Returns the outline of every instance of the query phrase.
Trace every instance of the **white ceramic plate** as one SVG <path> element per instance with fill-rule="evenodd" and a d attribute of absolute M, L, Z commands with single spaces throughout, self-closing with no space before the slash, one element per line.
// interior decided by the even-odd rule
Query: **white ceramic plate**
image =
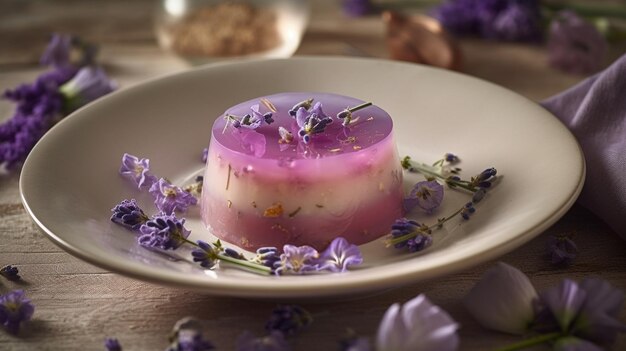
<path fill-rule="evenodd" d="M 583 184 L 585 170 L 583 156 L 575 139 L 557 119 L 536 104 L 498 86 L 460 74 L 422 66 L 379 60 L 339 58 L 296 58 L 286 60 L 252 61 L 212 65 L 157 79 L 114 93 L 76 112 L 54 127 L 35 147 L 23 167 L 20 184 L 23 203 L 35 222 L 51 240 L 72 254 L 100 267 L 143 280 L 201 290 L 212 294 L 253 297 L 314 297 L 351 294 L 382 290 L 448 274 L 497 257 L 523 244 L 547 228 L 565 213 L 575 200 Z M 453 221 L 442 230 L 435 233 L 433 246 L 419 254 L 409 254 L 385 248 L 381 239 L 362 246 L 365 262 L 359 269 L 343 274 L 304 276 L 265 277 L 231 269 L 205 270 L 184 260 L 178 260 L 140 248 L 132 234 L 109 221 L 110 209 L 123 198 L 137 198 L 147 211 L 152 208 L 147 197 L 138 193 L 118 172 L 121 156 L 126 152 L 151 159 L 152 172 L 180 183 L 191 178 L 204 168 L 199 160 L 202 148 L 207 146 L 212 123 L 227 107 L 248 99 L 285 91 L 316 91 L 343 94 L 374 102 L 393 115 L 400 154 L 430 163 L 449 151 L 461 156 L 464 177 L 469 177 L 493 165 L 503 178 L 477 207 L 477 213 L 468 221 Z M 413 217 L 422 222 L 431 223 L 469 200 L 466 194 L 448 191 L 441 209 L 431 217 L 417 212 Z M 187 216 L 193 239 L 211 240 L 194 210 Z M 418 176 L 405 177 L 407 185 L 418 180 Z"/>

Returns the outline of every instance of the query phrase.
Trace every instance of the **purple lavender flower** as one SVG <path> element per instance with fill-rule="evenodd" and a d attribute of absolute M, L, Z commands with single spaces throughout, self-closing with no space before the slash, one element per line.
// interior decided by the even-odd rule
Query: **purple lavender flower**
<path fill-rule="evenodd" d="M 31 302 L 25 295 L 23 290 L 16 290 L 0 296 L 0 324 L 10 333 L 17 334 L 22 324 L 30 320 L 34 312 L 34 307 Z"/>
<path fill-rule="evenodd" d="M 4 164 L 8 169 L 12 169 L 22 163 L 35 144 L 60 116 L 63 108 L 63 98 L 57 88 L 72 77 L 75 72 L 75 68 L 60 68 L 55 70 L 41 74 L 32 84 L 23 84 L 12 90 L 8 90 L 4 93 L 3 97 L 16 103 L 15 113 L 10 119 L 0 125 L 0 164 Z"/>
<path fill-rule="evenodd" d="M 253 114 L 253 115 L 256 119 L 264 122 L 269 125 L 270 124 L 274 122 L 273 116 L 272 112 L 261 113 L 259 110 L 260 107 L 259 104 L 254 104 L 256 105 L 252 105 L 250 109 L 252 110 Z"/>
<path fill-rule="evenodd" d="M 197 199 L 191 194 L 161 178 L 161 179 L 150 187 L 149 191 L 153 196 L 155 200 L 155 206 L 162 212 L 166 214 L 172 214 L 176 211 L 185 212 L 189 206 L 197 204 Z"/>
<path fill-rule="evenodd" d="M 608 51 L 608 45 L 605 39 L 592 24 L 585 21 L 579 17 L 573 11 L 560 11 L 551 23 L 549 33 L 548 42 L 549 64 L 568 73 L 581 74 L 588 74 L 597 71 L 601 66 Z"/>
<path fill-rule="evenodd" d="M 458 162 L 459 161 L 459 157 L 457 155 L 450 153 L 446 153 L 444 156 L 444 160 L 449 163 L 453 164 Z"/>
<path fill-rule="evenodd" d="M 351 244 L 343 237 L 336 237 L 319 257 L 318 262 L 318 270 L 328 270 L 334 272 L 346 272 L 350 266 L 362 264 L 363 258 L 358 246 Z"/>
<path fill-rule="evenodd" d="M 138 243 L 143 246 L 157 248 L 164 250 L 172 249 L 174 250 L 181 246 L 184 243 L 191 232 L 184 227 L 185 219 L 178 219 L 173 215 L 160 214 L 154 217 L 141 226 L 139 230 L 141 234 L 138 238 Z"/>
<path fill-rule="evenodd" d="M 300 108 L 304 108 L 306 110 L 310 109 L 312 105 L 313 101 L 313 99 L 307 99 L 296 104 L 288 111 L 289 115 L 293 117 L 296 117 L 297 112 Z"/>
<path fill-rule="evenodd" d="M 395 221 L 391 228 L 391 234 L 392 240 L 412 234 L 416 236 L 401 241 L 393 244 L 395 248 L 399 249 L 407 247 L 410 252 L 416 252 L 424 249 L 430 245 L 432 241 L 429 230 L 426 230 L 424 226 L 415 221 L 404 218 L 400 218 Z"/>
<path fill-rule="evenodd" d="M 415 184 L 408 196 L 404 198 L 404 207 L 407 212 L 409 212 L 416 207 L 419 207 L 425 211 L 430 213 L 439 206 L 443 200 L 444 190 L 443 186 L 435 180 L 430 181 L 422 181 Z"/>
<path fill-rule="evenodd" d="M 306 245 L 298 247 L 293 245 L 284 245 L 283 252 L 280 257 L 280 261 L 275 263 L 275 272 L 277 275 L 284 274 L 302 274 L 317 270 L 317 260 L 319 256 L 318 251 L 311 247 Z"/>
<path fill-rule="evenodd" d="M 480 279 L 465 297 L 463 302 L 466 308 L 474 318 L 485 328 L 506 333 L 521 335 L 528 332 L 529 327 L 535 318 L 533 303 L 537 298 L 537 293 L 527 276 L 517 269 L 504 263 L 500 262 L 485 272 Z"/>
<path fill-rule="evenodd" d="M 72 43 L 73 39 L 71 35 L 69 35 L 54 33 L 51 38 L 40 60 L 41 64 L 57 67 L 64 67 L 70 65 L 70 56 L 72 48 Z"/>
<path fill-rule="evenodd" d="M 311 136 L 317 134 L 322 133 L 331 122 L 332 124 L 332 118 L 328 117 L 321 117 L 317 114 L 313 114 L 309 111 L 307 111 L 304 107 L 300 107 L 296 113 L 296 121 L 300 129 L 299 128 L 298 134 L 302 139 L 304 143 L 309 143 L 311 140 Z M 318 111 L 321 111 L 321 106 L 320 104 Z"/>
<path fill-rule="evenodd" d="M 624 301 L 624 296 L 623 292 L 615 288 L 606 281 L 596 278 L 584 279 L 580 284 L 568 279 L 563 280 L 560 285 L 542 292 L 539 296 L 539 300 L 536 305 L 537 313 L 536 329 L 543 331 L 557 331 L 589 341 L 599 345 L 609 345 L 614 342 L 618 333 L 626 331 L 626 325 L 620 322 L 618 318 Z"/>
<path fill-rule="evenodd" d="M 106 338 L 105 341 L 105 346 L 107 350 L 108 351 L 122 351 L 122 347 L 118 340 L 115 338 Z"/>
<path fill-rule="evenodd" d="M 344 14 L 351 17 L 360 17 L 368 14 L 372 12 L 373 6 L 370 0 L 342 0 L 342 6 Z"/>
<path fill-rule="evenodd" d="M 193 262 L 199 262 L 202 267 L 208 268 L 212 268 L 216 264 L 218 259 L 217 254 L 211 245 L 201 240 L 197 241 L 198 248 L 192 251 Z"/>
<path fill-rule="evenodd" d="M 254 257 L 253 261 L 268 267 L 274 269 L 276 263 L 281 260 L 281 254 L 277 248 L 273 247 L 264 247 L 257 249 L 255 259 Z"/>
<path fill-rule="evenodd" d="M 474 214 L 476 210 L 474 206 L 473 202 L 469 202 L 465 204 L 460 213 L 460 214 L 464 220 L 469 220 L 471 215 L 473 215 Z"/>
<path fill-rule="evenodd" d="M 236 351 L 289 351 L 291 349 L 282 332 L 277 331 L 273 331 L 267 336 L 256 338 L 249 332 L 246 331 L 238 337 L 236 345 Z"/>
<path fill-rule="evenodd" d="M 450 31 L 459 35 L 476 35 L 493 39 L 512 41 L 528 41 L 537 40 L 541 35 L 541 22 L 539 2 L 535 0 L 520 1 L 516 0 L 452 0 L 444 3 L 435 9 L 434 16 Z"/>
<path fill-rule="evenodd" d="M 140 159 L 132 154 L 124 153 L 121 166 L 119 172 L 120 174 L 129 178 L 137 185 L 138 189 L 145 188 L 150 188 L 158 179 L 150 173 L 150 160 L 145 158 Z"/>
<path fill-rule="evenodd" d="M 314 321 L 310 313 L 302 307 L 295 305 L 282 305 L 275 308 L 272 312 L 269 319 L 266 323 L 265 328 L 268 332 L 278 331 L 286 335 L 293 335 L 310 325 Z"/>
<path fill-rule="evenodd" d="M 419 233 L 417 236 L 408 240 L 406 246 L 409 252 L 413 253 L 421 251 L 427 248 L 432 244 L 432 236 L 428 234 L 423 233 Z"/>
<path fill-rule="evenodd" d="M 459 343 L 459 338 L 457 334 L 458 324 L 443 310 L 429 301 L 423 294 L 422 294 L 402 305 L 394 304 L 386 311 L 378 329 L 376 344 L 376 350 L 413 351 L 429 351 L 433 350 L 444 351 L 452 351 L 457 350 Z"/>
<path fill-rule="evenodd" d="M 548 239 L 547 246 L 548 250 L 548 254 L 553 265 L 568 265 L 572 263 L 576 256 L 578 249 L 576 245 L 573 240 L 569 236 L 561 235 L 557 236 L 551 235 Z"/>
<path fill-rule="evenodd" d="M 203 148 L 202 153 L 201 159 L 202 163 L 206 163 L 208 159 L 209 148 Z"/>
<path fill-rule="evenodd" d="M 60 87 L 59 91 L 64 95 L 66 108 L 70 111 L 77 109 L 115 90 L 117 86 L 106 74 L 101 67 L 86 66 L 80 69 L 72 79 Z"/>
<path fill-rule="evenodd" d="M 11 281 L 17 281 L 21 279 L 21 276 L 19 275 L 19 271 L 17 267 L 10 265 L 9 265 L 2 267 L 0 270 L 0 276 L 2 276 L 8 280 Z"/>
<path fill-rule="evenodd" d="M 472 202 L 475 203 L 482 201 L 486 194 L 486 189 L 484 188 L 480 188 L 473 194 L 472 198 Z"/>
<path fill-rule="evenodd" d="M 114 207 L 112 210 L 113 214 L 111 217 L 111 221 L 127 228 L 134 231 L 139 231 L 140 227 L 147 222 L 149 218 L 142 210 L 137 204 L 135 199 L 129 200 L 125 199 Z"/>
<path fill-rule="evenodd" d="M 526 1 L 518 2 L 512 1 L 504 10 L 499 13 L 493 22 L 491 28 L 494 37 L 500 40 L 507 41 L 534 41 L 541 38 L 541 20 L 538 6 L 535 1 Z"/>

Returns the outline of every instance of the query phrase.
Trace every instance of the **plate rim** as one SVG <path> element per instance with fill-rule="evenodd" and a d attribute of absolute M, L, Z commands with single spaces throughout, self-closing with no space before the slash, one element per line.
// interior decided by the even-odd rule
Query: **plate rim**
<path fill-rule="evenodd" d="M 492 247 L 478 254 L 469 255 L 443 265 L 438 265 L 424 269 L 407 271 L 388 277 L 372 280 L 365 279 L 347 284 L 335 285 L 324 282 L 323 276 L 309 276 L 302 279 L 311 279 L 319 283 L 313 292 L 309 284 L 301 284 L 301 279 L 294 279 L 291 283 L 275 285 L 270 289 L 264 286 L 226 283 L 207 279 L 191 279 L 185 274 L 176 275 L 171 272 L 164 272 L 157 274 L 139 269 L 95 258 L 83 252 L 77 247 L 62 238 L 45 226 L 32 210 L 24 190 L 25 174 L 28 174 L 32 156 L 41 146 L 41 141 L 36 144 L 24 163 L 19 181 L 19 189 L 20 197 L 26 211 L 41 232 L 57 246 L 74 256 L 88 263 L 112 272 L 147 282 L 196 290 L 210 294 L 261 298 L 265 297 L 280 298 L 304 298 L 314 296 L 337 296 L 381 290 L 414 283 L 440 276 L 444 276 L 473 267 L 503 255 L 531 240 L 548 228 L 564 215 L 574 204 L 583 187 L 586 174 L 586 165 L 582 148 L 571 132 L 558 119 L 554 117 L 578 148 L 578 157 L 580 161 L 579 177 L 577 187 L 572 190 L 561 206 L 557 208 L 542 221 L 520 233 L 512 239 Z M 255 64 L 270 61 L 363 61 L 409 67 L 413 70 L 416 66 L 422 69 L 443 71 L 447 74 L 452 74 L 479 81 L 514 94 L 532 104 L 537 103 L 511 90 L 480 78 L 432 67 L 382 59 L 327 56 L 320 57 L 310 56 L 299 56 L 285 59 L 247 59 L 219 62 L 182 71 L 167 74 L 151 78 L 129 87 L 117 91 L 75 111 L 52 128 L 41 140 L 47 135 L 74 118 L 85 110 L 91 109 L 98 105 L 119 94 L 126 94 L 147 85 L 200 71 L 219 69 L 222 66 Z"/>

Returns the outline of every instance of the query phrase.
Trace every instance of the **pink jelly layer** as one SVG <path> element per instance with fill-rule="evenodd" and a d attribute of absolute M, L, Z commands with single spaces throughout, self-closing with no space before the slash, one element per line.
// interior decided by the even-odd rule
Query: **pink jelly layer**
<path fill-rule="evenodd" d="M 346 129 L 338 119 L 328 127 L 325 132 L 314 136 L 311 144 L 303 144 L 296 135 L 294 142 L 287 145 L 279 144 L 278 126 L 282 126 L 297 134 L 297 125 L 287 111 L 296 103 L 311 98 L 322 102 L 324 113 L 333 117 L 344 108 L 362 104 L 361 100 L 338 95 L 321 93 L 284 93 L 265 97 L 279 110 L 274 115 L 275 122 L 257 129 L 266 139 L 265 153 L 255 156 L 236 136 L 237 130 L 230 126 L 225 127 L 224 114 L 216 121 L 213 127 L 201 202 L 203 221 L 217 237 L 248 249 L 254 249 L 262 246 L 311 245 L 320 249 L 337 236 L 342 236 L 356 244 L 368 242 L 387 233 L 392 222 L 402 215 L 402 179 L 401 169 L 392 133 L 392 122 L 390 116 L 380 108 L 372 106 L 354 113 L 352 124 Z M 241 116 L 249 112 L 252 105 L 259 104 L 263 113 L 269 110 L 257 98 L 229 108 L 225 113 Z M 279 204 L 283 212 L 275 216 L 267 216 L 266 210 Z"/>
<path fill-rule="evenodd" d="M 209 226 L 209 230 L 219 238 L 249 250 L 254 250 L 260 247 L 271 246 L 281 248 L 286 244 L 299 245 L 310 245 L 319 250 L 323 249 L 335 238 L 339 236 L 346 238 L 349 242 L 357 245 L 369 242 L 389 232 L 391 225 L 395 219 L 402 216 L 401 199 L 402 191 L 393 191 L 380 197 L 368 204 L 359 204 L 349 208 L 345 208 L 343 213 L 331 213 L 323 208 L 317 208 L 316 213 L 307 215 L 299 213 L 292 217 L 286 214 L 278 218 L 269 218 L 252 211 L 244 211 L 234 206 L 228 206 L 221 200 L 212 199 L 210 195 L 203 196 L 203 218 Z"/>

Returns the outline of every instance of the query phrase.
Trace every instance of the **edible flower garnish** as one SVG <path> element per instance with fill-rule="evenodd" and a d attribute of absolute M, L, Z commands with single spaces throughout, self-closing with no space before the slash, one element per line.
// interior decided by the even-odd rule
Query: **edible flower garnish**
<path fill-rule="evenodd" d="M 334 272 L 346 272 L 351 265 L 359 265 L 364 261 L 360 251 L 356 245 L 350 244 L 345 238 L 339 237 L 332 241 L 330 245 L 321 254 L 318 261 L 318 270 L 328 270 Z"/>
<path fill-rule="evenodd" d="M 110 219 L 113 222 L 123 226 L 133 231 L 139 231 L 140 227 L 144 224 L 150 219 L 141 209 L 137 204 L 135 199 L 129 200 L 125 199 L 114 207 L 112 210 L 113 214 Z"/>
<path fill-rule="evenodd" d="M 288 144 L 292 142 L 293 140 L 293 134 L 290 132 L 285 128 L 281 126 L 279 126 L 278 131 L 280 138 L 278 142 L 281 144 Z"/>
<path fill-rule="evenodd" d="M 163 250 L 176 249 L 180 247 L 184 243 L 191 232 L 184 227 L 185 219 L 178 219 L 175 215 L 171 214 L 169 215 L 161 214 L 155 216 L 142 225 L 139 230 L 141 234 L 138 238 L 138 243 L 143 246 L 148 247 L 159 248 Z"/>
<path fill-rule="evenodd" d="M 274 122 L 273 116 L 273 112 L 261 113 L 259 109 L 261 105 L 256 104 L 249 107 L 253 114 L 247 114 L 242 117 L 237 116 L 229 113 L 225 114 L 224 119 L 226 120 L 225 129 L 228 127 L 229 123 L 232 123 L 233 127 L 238 129 L 239 128 L 256 129 L 261 126 L 264 121 L 268 125 Z"/>
<path fill-rule="evenodd" d="M 336 117 L 341 120 L 343 120 L 342 124 L 344 125 L 342 126 L 347 126 L 351 123 L 352 119 L 352 114 L 357 111 L 370 106 L 373 104 L 370 102 L 366 102 L 364 103 L 363 103 L 353 107 L 349 107 L 338 113 Z"/>
<path fill-rule="evenodd" d="M 31 300 L 26 297 L 23 290 L 14 290 L 4 295 L 0 295 L 0 325 L 4 327 L 9 333 L 14 334 L 18 333 L 22 324 L 30 320 L 34 312 L 34 307 L 31 303 Z"/>
<path fill-rule="evenodd" d="M 408 196 L 404 198 L 404 207 L 407 212 L 411 211 L 413 208 L 418 207 L 429 213 L 438 207 L 439 207 L 443 199 L 444 190 L 442 185 L 433 179 L 432 181 L 423 181 L 416 183 Z"/>
<path fill-rule="evenodd" d="M 312 105 L 314 99 L 310 98 L 310 99 L 305 100 L 298 103 L 293 106 L 288 112 L 290 116 L 295 117 L 297 113 L 297 112 L 300 108 L 304 108 L 306 110 L 310 109 Z"/>
<path fill-rule="evenodd" d="M 193 195 L 179 187 L 171 184 L 171 183 L 163 178 L 160 178 L 158 182 L 154 183 L 149 190 L 150 194 L 153 195 L 155 206 L 162 212 L 166 214 L 171 214 L 175 211 L 184 212 L 192 205 L 197 205 L 197 200 Z"/>
<path fill-rule="evenodd" d="M 331 122 L 332 124 L 332 119 L 321 112 L 321 104 L 319 101 L 312 110 L 308 110 L 301 106 L 297 111 L 295 117 L 297 124 L 299 127 L 298 135 L 302 138 L 303 142 L 308 144 L 311 140 L 311 136 L 317 134 L 322 133 Z"/>
<path fill-rule="evenodd" d="M 139 158 L 131 154 L 125 153 L 122 158 L 122 164 L 119 171 L 120 174 L 132 180 L 137 185 L 138 189 L 145 188 L 150 188 L 158 179 L 150 173 L 150 160 L 145 158 Z"/>

